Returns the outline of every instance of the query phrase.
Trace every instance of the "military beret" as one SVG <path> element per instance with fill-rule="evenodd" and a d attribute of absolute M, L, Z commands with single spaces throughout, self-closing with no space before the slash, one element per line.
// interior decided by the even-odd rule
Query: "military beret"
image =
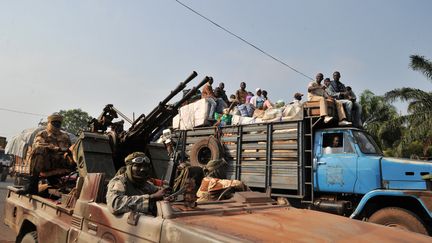
<path fill-rule="evenodd" d="M 58 121 L 62 122 L 63 118 L 59 113 L 55 113 L 51 114 L 50 116 L 48 116 L 47 120 L 48 118 L 48 122 L 54 121 Z"/>
<path fill-rule="evenodd" d="M 136 163 L 150 163 L 150 159 L 147 157 L 145 153 L 141 152 L 134 152 L 130 154 L 125 158 L 125 164 L 128 165 Z"/>

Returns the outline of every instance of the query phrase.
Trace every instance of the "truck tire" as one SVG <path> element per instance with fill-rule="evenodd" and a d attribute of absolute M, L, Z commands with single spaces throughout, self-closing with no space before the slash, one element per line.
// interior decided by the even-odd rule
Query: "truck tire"
<path fill-rule="evenodd" d="M 3 167 L 1 173 L 0 181 L 4 182 L 6 180 L 8 173 L 8 169 L 7 167 Z"/>
<path fill-rule="evenodd" d="M 37 231 L 33 231 L 26 233 L 23 238 L 22 238 L 20 242 L 23 243 L 38 243 Z"/>
<path fill-rule="evenodd" d="M 409 211 L 405 209 L 396 207 L 388 207 L 379 210 L 371 215 L 368 221 L 374 223 L 384 225 L 386 226 L 399 228 L 405 230 L 423 234 L 428 235 L 428 232 L 424 224 L 421 219 L 419 219 L 416 215 Z"/>
<path fill-rule="evenodd" d="M 190 153 L 190 157 L 191 165 L 194 166 L 205 166 L 210 160 L 214 160 L 221 159 L 223 156 L 222 148 L 220 143 L 215 137 L 211 136 L 209 137 L 201 140 L 194 144 L 191 149 Z"/>

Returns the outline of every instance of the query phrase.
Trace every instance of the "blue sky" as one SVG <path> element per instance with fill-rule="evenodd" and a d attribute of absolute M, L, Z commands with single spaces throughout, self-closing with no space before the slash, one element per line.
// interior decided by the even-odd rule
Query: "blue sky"
<path fill-rule="evenodd" d="M 2 0 L 0 4 L 0 78 L 1 86 L 0 108 L 4 108 L 41 114 L 50 114 L 61 109 L 80 108 L 96 118 L 105 105 L 111 103 L 128 116 L 147 113 L 194 70 L 200 75 L 191 83 L 197 84 L 206 75 L 214 77 L 216 85 L 223 80 L 228 93 L 234 93 L 241 81 L 245 81 L 250 91 L 258 87 L 268 90 L 270 98 L 275 101 L 281 99 L 290 101 L 294 92 L 305 92 L 309 80 L 271 59 L 194 14 L 173 0 L 99 1 L 12 1 Z M 309 76 L 314 77 L 317 72 L 321 72 L 329 78 L 336 69 L 342 73 L 341 80 L 359 94 L 367 88 L 380 95 L 391 89 L 410 86 L 429 91 L 432 84 L 420 74 L 409 69 L 409 55 L 420 54 L 432 59 L 432 32 L 428 30 L 432 17 L 429 12 L 432 8 L 432 1 L 425 0 L 407 1 L 390 0 L 372 1 L 351 1 L 347 0 L 311 1 L 201 0 L 183 0 L 182 2 Z M 9 112 L 0 109 L 0 136 L 11 136 L 26 128 L 35 126 L 44 117 Z"/>

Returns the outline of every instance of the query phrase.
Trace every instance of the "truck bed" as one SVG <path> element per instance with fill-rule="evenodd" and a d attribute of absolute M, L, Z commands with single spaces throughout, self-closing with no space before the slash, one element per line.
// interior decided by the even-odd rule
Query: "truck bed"
<path fill-rule="evenodd" d="M 178 149 L 190 158 L 194 145 L 200 141 L 207 139 L 211 136 L 218 136 L 223 146 L 223 154 L 229 165 L 227 173 L 227 178 L 240 180 L 250 187 L 263 191 L 270 186 L 275 196 L 279 193 L 285 196 L 297 196 L 301 197 L 304 193 L 303 183 L 305 179 L 304 170 L 304 159 L 305 155 L 303 134 L 305 133 L 304 120 L 300 121 L 291 121 L 261 124 L 257 124 L 234 126 L 228 126 L 220 128 L 210 127 L 179 131 L 178 138 L 180 145 Z"/>

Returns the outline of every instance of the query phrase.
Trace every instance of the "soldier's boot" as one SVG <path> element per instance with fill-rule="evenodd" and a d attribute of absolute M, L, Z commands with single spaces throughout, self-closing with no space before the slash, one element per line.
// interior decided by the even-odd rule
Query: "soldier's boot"
<path fill-rule="evenodd" d="M 24 185 L 23 188 L 20 189 L 16 192 L 20 195 L 25 195 L 27 194 L 34 195 L 38 194 L 38 190 L 39 178 L 38 176 L 31 176 L 27 177 L 22 177 Z"/>

